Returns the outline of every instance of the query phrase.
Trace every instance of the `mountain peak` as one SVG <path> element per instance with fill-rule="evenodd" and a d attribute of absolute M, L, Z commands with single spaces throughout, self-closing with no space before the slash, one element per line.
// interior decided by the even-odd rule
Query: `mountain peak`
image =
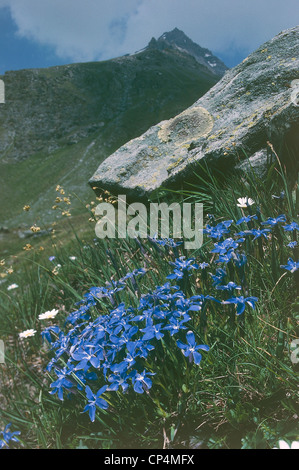
<path fill-rule="evenodd" d="M 158 49 L 162 50 L 171 48 L 190 55 L 195 58 L 195 60 L 209 69 L 214 74 L 218 76 L 223 76 L 228 67 L 208 49 L 202 47 L 195 43 L 181 30 L 176 27 L 172 31 L 163 33 L 158 39 L 152 38 L 147 47 L 151 49 Z"/>
<path fill-rule="evenodd" d="M 179 41 L 183 39 L 183 40 L 185 39 L 190 41 L 190 40 L 186 34 L 181 30 L 176 27 L 174 29 L 169 32 L 166 32 L 157 40 L 161 39 L 165 39 L 170 41 L 174 41 L 178 40 Z"/>

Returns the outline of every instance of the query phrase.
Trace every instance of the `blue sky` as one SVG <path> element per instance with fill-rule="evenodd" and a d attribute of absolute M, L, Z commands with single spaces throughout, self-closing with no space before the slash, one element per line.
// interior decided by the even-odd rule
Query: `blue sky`
<path fill-rule="evenodd" d="M 176 27 L 184 31 L 194 42 L 209 49 L 230 67 L 236 65 L 263 43 L 285 29 L 296 26 L 299 16 L 299 0 L 115 0 L 0 0 L 0 75 L 6 71 L 27 68 L 35 68 L 96 60 L 104 60 L 134 52 L 145 47 L 152 37 L 158 37 Z"/>
<path fill-rule="evenodd" d="M 17 33 L 17 27 L 12 19 L 8 8 L 0 8 L 0 74 L 2 74 L 8 70 L 16 70 L 26 68 L 33 68 L 44 67 L 54 65 L 61 65 L 65 63 L 65 60 L 57 55 L 53 46 L 42 45 L 36 41 L 29 40 L 18 36 Z"/>

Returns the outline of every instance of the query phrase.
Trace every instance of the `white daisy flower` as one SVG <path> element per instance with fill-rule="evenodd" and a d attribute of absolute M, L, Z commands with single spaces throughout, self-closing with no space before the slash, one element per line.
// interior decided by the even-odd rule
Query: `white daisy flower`
<path fill-rule="evenodd" d="M 282 440 L 279 440 L 279 449 L 299 449 L 299 441 L 294 441 L 291 443 L 291 447 L 286 441 Z M 274 447 L 274 449 L 277 449 L 277 447 Z"/>
<path fill-rule="evenodd" d="M 37 330 L 31 329 L 29 329 L 24 331 L 20 333 L 19 332 L 19 337 L 21 338 L 25 338 L 30 337 L 35 335 L 36 331 Z"/>
<path fill-rule="evenodd" d="M 238 202 L 237 206 L 242 208 L 246 208 L 254 204 L 254 201 L 246 196 L 247 197 L 239 198 L 238 197 Z"/>
<path fill-rule="evenodd" d="M 73 261 L 77 259 L 76 258 L 75 256 L 70 256 L 69 259 Z"/>
<path fill-rule="evenodd" d="M 46 319 L 50 319 L 54 318 L 57 314 L 59 310 L 55 309 L 51 309 L 53 310 L 47 311 L 39 315 L 38 318 L 40 320 Z"/>
<path fill-rule="evenodd" d="M 7 290 L 10 290 L 15 289 L 19 287 L 18 285 L 14 283 L 15 284 L 11 284 L 11 285 L 7 287 Z"/>

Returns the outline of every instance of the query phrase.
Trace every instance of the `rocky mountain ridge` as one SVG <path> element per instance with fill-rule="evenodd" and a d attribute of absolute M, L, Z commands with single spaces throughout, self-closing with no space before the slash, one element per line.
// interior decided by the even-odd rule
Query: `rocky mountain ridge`
<path fill-rule="evenodd" d="M 177 28 L 160 36 L 157 40 L 153 37 L 152 39 L 147 47 L 149 49 L 156 49 L 163 50 L 171 48 L 175 50 L 189 54 L 194 57 L 196 61 L 204 66 L 214 74 L 217 76 L 223 76 L 228 69 L 226 65 L 208 49 L 200 47 L 199 45 L 195 43 L 182 31 Z"/>

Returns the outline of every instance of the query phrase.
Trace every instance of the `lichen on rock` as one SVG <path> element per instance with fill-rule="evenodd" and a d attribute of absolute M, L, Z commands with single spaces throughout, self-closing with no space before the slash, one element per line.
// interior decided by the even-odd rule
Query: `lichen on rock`
<path fill-rule="evenodd" d="M 161 125 L 161 128 L 158 132 L 158 136 L 162 143 L 172 141 L 177 145 L 182 145 L 201 137 L 208 135 L 211 131 L 213 127 L 213 118 L 209 112 L 204 108 L 200 106 L 195 106 L 184 111 L 177 116 Z"/>

